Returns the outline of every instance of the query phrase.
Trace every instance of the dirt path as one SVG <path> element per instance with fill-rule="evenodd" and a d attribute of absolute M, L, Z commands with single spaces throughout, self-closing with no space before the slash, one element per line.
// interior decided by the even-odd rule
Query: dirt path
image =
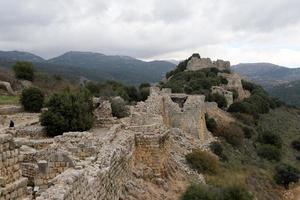
<path fill-rule="evenodd" d="M 300 200 L 300 186 L 298 186 L 298 187 L 294 189 L 294 196 L 295 196 L 294 200 Z"/>

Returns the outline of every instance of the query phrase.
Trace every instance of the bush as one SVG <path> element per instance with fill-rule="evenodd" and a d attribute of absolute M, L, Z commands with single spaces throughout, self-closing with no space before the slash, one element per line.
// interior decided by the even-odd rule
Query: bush
<path fill-rule="evenodd" d="M 193 152 L 186 155 L 186 159 L 191 168 L 195 169 L 196 170 L 200 173 L 214 173 L 218 172 L 219 168 L 219 163 L 217 157 L 213 155 L 208 152 L 199 150 L 197 149 L 195 149 L 192 151 Z"/>
<path fill-rule="evenodd" d="M 281 149 L 282 145 L 282 140 L 280 136 L 271 132 L 267 131 L 263 132 L 258 135 L 257 141 L 262 144 L 267 144 L 272 145 L 278 148 L 279 149 Z"/>
<path fill-rule="evenodd" d="M 121 118 L 129 116 L 129 110 L 124 100 L 120 98 L 113 98 L 111 101 L 112 114 L 114 117 Z"/>
<path fill-rule="evenodd" d="M 252 128 L 244 126 L 245 127 L 242 127 L 244 134 L 245 138 L 250 139 L 255 135 L 255 130 Z"/>
<path fill-rule="evenodd" d="M 91 128 L 93 124 L 94 119 L 93 114 L 93 106 L 92 99 L 90 95 L 87 91 L 83 91 L 79 93 L 64 92 L 56 94 L 50 97 L 48 104 L 47 102 L 48 109 L 46 112 L 42 113 L 41 118 L 41 124 L 46 127 L 47 134 L 50 136 L 60 135 L 65 132 L 74 131 L 85 131 Z"/>
<path fill-rule="evenodd" d="M 213 142 L 210 144 L 210 148 L 212 152 L 220 157 L 223 153 L 223 149 L 221 144 L 218 142 Z"/>
<path fill-rule="evenodd" d="M 289 184 L 292 182 L 297 183 L 299 180 L 299 170 L 289 165 L 285 164 L 280 164 L 282 165 L 278 165 L 275 169 L 276 171 L 274 178 L 277 184 L 282 185 L 287 189 L 289 188 Z"/>
<path fill-rule="evenodd" d="M 216 130 L 217 126 L 217 124 L 214 118 L 210 118 L 206 112 L 205 117 L 205 119 L 207 128 L 210 132 L 214 132 Z"/>
<path fill-rule="evenodd" d="M 25 111 L 34 112 L 39 112 L 43 106 L 44 102 L 44 96 L 43 92 L 39 89 L 38 88 L 30 87 L 31 88 L 24 89 L 22 92 L 20 99 L 20 101 L 23 106 Z"/>
<path fill-rule="evenodd" d="M 243 143 L 244 134 L 242 129 L 236 124 L 234 123 L 232 123 L 225 127 L 218 127 L 217 131 L 215 131 L 214 135 L 219 137 L 223 137 L 227 143 L 231 144 L 232 146 L 237 147 L 241 146 Z"/>
<path fill-rule="evenodd" d="M 211 102 L 215 102 L 217 103 L 219 108 L 226 108 L 227 106 L 227 101 L 225 97 L 224 96 L 217 93 L 213 94 L 210 94 L 207 99 L 207 101 Z"/>
<path fill-rule="evenodd" d="M 238 90 L 232 89 L 229 90 L 233 93 L 233 100 L 234 100 L 238 99 L 239 95 L 240 94 L 236 91 Z"/>
<path fill-rule="evenodd" d="M 228 112 L 235 113 L 242 113 L 253 114 L 255 109 L 254 106 L 247 102 L 235 102 L 229 106 L 228 111 Z"/>
<path fill-rule="evenodd" d="M 233 186 L 225 188 L 212 187 L 212 186 L 196 184 L 192 184 L 192 185 L 188 187 L 188 188 L 184 194 L 181 198 L 181 200 L 253 200 L 254 198 L 244 187 L 240 186 Z"/>
<path fill-rule="evenodd" d="M 223 191 L 223 199 L 221 200 L 250 200 L 254 199 L 253 195 L 250 194 L 244 187 L 240 186 L 230 186 L 232 187 L 225 188 Z"/>
<path fill-rule="evenodd" d="M 298 139 L 293 141 L 291 144 L 294 149 L 298 151 L 300 151 L 300 138 L 298 138 Z"/>
<path fill-rule="evenodd" d="M 181 200 L 217 200 L 219 199 L 218 194 L 206 185 L 200 185 L 192 184 L 192 185 L 188 187 L 188 188 L 181 198 Z"/>
<path fill-rule="evenodd" d="M 268 144 L 262 144 L 264 145 L 259 145 L 257 149 L 257 152 L 258 156 L 262 157 L 262 158 L 272 161 L 272 160 L 275 161 L 280 161 L 281 159 L 281 153 L 280 149 L 279 149 L 276 147 L 272 145 Z"/>
<path fill-rule="evenodd" d="M 13 70 L 17 79 L 21 79 L 31 81 L 33 81 L 34 77 L 34 71 L 32 63 L 28 62 L 24 62 L 18 61 L 13 66 Z"/>
<path fill-rule="evenodd" d="M 140 95 L 140 99 L 141 101 L 145 101 L 148 97 L 150 94 L 150 89 L 151 85 L 148 83 L 142 83 L 141 85 L 140 83 L 139 89 Z"/>

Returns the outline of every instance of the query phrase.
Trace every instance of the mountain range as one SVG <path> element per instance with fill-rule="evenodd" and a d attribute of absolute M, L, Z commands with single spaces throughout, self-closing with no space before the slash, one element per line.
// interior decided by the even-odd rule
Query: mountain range
<path fill-rule="evenodd" d="M 263 86 L 267 89 L 273 88 L 275 86 L 293 81 L 300 80 L 300 68 L 289 68 L 282 66 L 276 65 L 269 63 L 244 63 L 233 66 L 232 65 L 232 69 L 247 79 L 251 80 Z"/>
<path fill-rule="evenodd" d="M 300 68 L 289 68 L 268 63 L 246 63 L 244 64 L 239 64 L 231 67 L 232 69 L 241 75 L 245 78 L 263 86 L 272 96 L 277 97 L 288 104 L 293 105 L 300 106 Z"/>
<path fill-rule="evenodd" d="M 165 74 L 167 72 L 173 69 L 176 65 L 167 61 L 153 61 L 147 62 L 127 56 L 109 55 L 105 55 L 100 53 L 71 51 L 63 54 L 63 55 L 47 60 L 34 54 L 26 52 L 14 51 L 0 51 L 0 66 L 8 68 L 12 66 L 17 61 L 28 61 L 33 63 L 38 70 L 45 71 L 54 74 L 60 74 L 70 79 L 76 80 L 80 77 L 84 77 L 88 79 L 96 81 L 113 80 L 117 80 L 127 84 L 132 84 L 136 85 L 145 82 L 154 83 L 160 81 Z"/>

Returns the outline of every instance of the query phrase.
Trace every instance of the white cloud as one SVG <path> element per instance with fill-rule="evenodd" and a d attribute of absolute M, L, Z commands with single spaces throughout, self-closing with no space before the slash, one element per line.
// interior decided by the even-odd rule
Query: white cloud
<path fill-rule="evenodd" d="M 219 58 L 231 60 L 231 63 L 264 61 L 291 66 L 300 66 L 299 56 L 300 52 L 300 11 L 300 0 L 254 0 L 250 1 L 232 0 L 163 0 L 112 0 L 108 1 L 100 0 L 83 1 L 79 0 L 53 0 L 49 1 L 31 0 L 1 0 L 0 5 L 0 49 L 7 50 L 21 50 L 30 51 L 46 57 L 55 56 L 70 50 L 95 51 L 108 54 L 122 54 L 146 59 L 155 58 L 169 58 L 182 59 L 194 52 L 199 52 L 205 57 Z"/>

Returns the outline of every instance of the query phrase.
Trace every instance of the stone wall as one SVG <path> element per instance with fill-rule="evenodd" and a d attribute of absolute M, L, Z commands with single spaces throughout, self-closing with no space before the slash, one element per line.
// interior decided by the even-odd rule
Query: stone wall
<path fill-rule="evenodd" d="M 21 169 L 20 166 L 20 162 L 22 162 L 23 158 L 19 151 L 19 147 L 15 145 L 12 135 L 4 134 L 0 134 L 0 200 L 19 200 L 24 199 L 27 195 L 27 178 L 22 177 Z"/>
<path fill-rule="evenodd" d="M 53 185 L 39 196 L 36 200 L 48 200 L 52 199 L 61 200 L 73 200 L 92 199 L 115 200 L 119 200 L 124 193 L 124 184 L 131 177 L 133 161 L 132 163 L 134 148 L 134 136 L 123 131 L 121 135 L 113 140 L 116 133 L 112 133 L 108 138 L 104 139 L 105 145 L 104 143 L 92 162 L 85 161 L 82 165 L 78 165 L 74 168 L 70 168 L 52 180 L 48 185 Z"/>
<path fill-rule="evenodd" d="M 188 61 L 187 65 L 187 69 L 185 70 L 191 71 L 195 71 L 207 68 L 216 68 L 220 70 L 229 70 L 230 68 L 230 62 L 228 61 L 219 60 L 215 61 L 211 61 L 211 59 L 209 58 L 204 58 L 194 57 L 194 56 Z"/>

